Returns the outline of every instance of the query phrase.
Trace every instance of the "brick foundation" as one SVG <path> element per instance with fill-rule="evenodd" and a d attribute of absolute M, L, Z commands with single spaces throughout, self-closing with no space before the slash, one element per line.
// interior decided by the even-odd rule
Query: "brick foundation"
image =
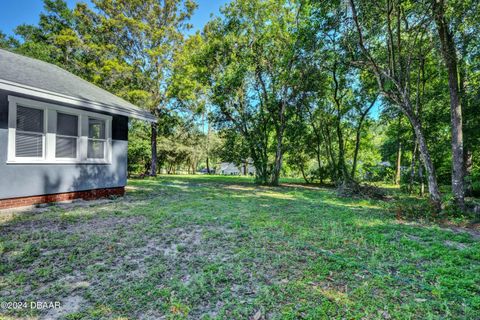
<path fill-rule="evenodd" d="M 116 188 L 111 188 L 97 189 L 82 191 L 63 193 L 53 194 L 34 196 L 23 197 L 4 199 L 0 199 L 0 209 L 4 209 L 17 207 L 28 206 L 44 203 L 67 201 L 77 199 L 91 200 L 113 196 L 123 196 L 125 192 L 125 187 L 118 187 Z"/>

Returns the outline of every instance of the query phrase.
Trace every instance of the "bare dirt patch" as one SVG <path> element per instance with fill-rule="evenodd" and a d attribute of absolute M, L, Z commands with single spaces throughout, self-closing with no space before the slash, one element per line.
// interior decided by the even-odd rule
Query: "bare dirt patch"
<path fill-rule="evenodd" d="M 122 226 L 127 226 L 140 223 L 146 219 L 140 216 L 128 217 L 118 217 L 114 216 L 108 217 L 97 217 L 93 216 L 79 221 L 64 221 L 60 219 L 32 219 L 25 221 L 20 221 L 5 225 L 0 227 L 0 230 L 6 234 L 11 233 L 26 233 L 34 231 L 37 232 L 47 231 L 52 232 L 65 232 L 71 234 L 79 234 L 85 236 L 97 233 L 104 233 Z"/>
<path fill-rule="evenodd" d="M 448 247 L 454 248 L 460 250 L 462 250 L 468 248 L 469 246 L 465 244 L 453 241 L 447 240 L 445 242 L 444 240 L 444 245 L 446 245 Z"/>
<path fill-rule="evenodd" d="M 243 185 L 227 185 L 223 187 L 226 189 L 236 191 L 249 191 L 251 192 L 256 190 L 256 188 L 251 186 Z"/>
<path fill-rule="evenodd" d="M 480 229 L 475 229 L 462 227 L 450 226 L 447 226 L 442 228 L 442 229 L 452 231 L 450 232 L 457 233 L 467 233 L 471 235 L 473 239 L 477 240 L 480 239 Z"/>
<path fill-rule="evenodd" d="M 72 295 L 74 296 L 69 296 L 61 300 L 61 308 L 53 308 L 48 311 L 43 318 L 46 319 L 60 319 L 69 314 L 74 313 L 79 311 L 85 303 L 85 301 L 83 297 L 76 295 Z"/>

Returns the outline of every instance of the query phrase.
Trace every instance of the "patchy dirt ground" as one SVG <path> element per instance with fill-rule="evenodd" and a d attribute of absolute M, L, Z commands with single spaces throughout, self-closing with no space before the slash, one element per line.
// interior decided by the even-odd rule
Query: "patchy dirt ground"
<path fill-rule="evenodd" d="M 210 183 L 199 178 L 164 177 L 157 180 L 133 181 L 128 198 L 88 203 L 61 204 L 14 214 L 0 221 L 0 301 L 59 301 L 62 308 L 41 310 L 29 309 L 0 309 L 0 317 L 15 319 L 190 319 L 282 319 L 363 318 L 374 319 L 397 318 L 473 318 L 479 311 L 479 260 L 480 248 L 478 239 L 460 231 L 455 233 L 439 228 L 400 224 L 382 208 L 382 202 L 337 198 L 326 189 L 289 186 L 278 188 L 257 187 L 245 181 L 214 179 Z"/>

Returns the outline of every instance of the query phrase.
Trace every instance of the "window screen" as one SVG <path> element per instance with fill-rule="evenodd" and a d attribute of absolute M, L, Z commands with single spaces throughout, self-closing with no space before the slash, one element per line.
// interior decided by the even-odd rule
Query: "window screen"
<path fill-rule="evenodd" d="M 89 140 L 88 147 L 88 153 L 87 157 L 93 159 L 102 159 L 104 158 L 105 150 L 105 143 L 106 142 L 102 141 Z"/>
<path fill-rule="evenodd" d="M 105 139 L 105 121 L 96 119 L 91 119 L 90 117 L 89 122 L 89 138 L 96 139 Z"/>
<path fill-rule="evenodd" d="M 43 155 L 43 145 L 44 141 L 43 137 L 44 129 L 44 110 L 18 106 L 17 111 L 15 143 L 15 153 L 17 157 L 30 157 L 41 158 Z"/>
<path fill-rule="evenodd" d="M 63 137 L 56 136 L 56 157 L 59 158 L 77 158 L 77 138 Z"/>
<path fill-rule="evenodd" d="M 57 121 L 56 144 L 56 158 L 77 158 L 77 149 L 78 127 L 78 116 L 60 113 L 57 113 Z"/>
<path fill-rule="evenodd" d="M 93 159 L 104 159 L 105 157 L 106 136 L 105 131 L 105 122 L 106 121 L 92 118 L 89 118 L 88 147 L 87 153 L 87 157 Z"/>
<path fill-rule="evenodd" d="M 77 137 L 78 135 L 78 116 L 74 115 L 65 114 L 61 113 L 57 113 L 57 135 L 73 136 Z"/>

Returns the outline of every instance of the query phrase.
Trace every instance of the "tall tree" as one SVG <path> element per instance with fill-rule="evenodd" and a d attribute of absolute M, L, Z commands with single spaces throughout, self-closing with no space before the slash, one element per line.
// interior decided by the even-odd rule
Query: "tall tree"
<path fill-rule="evenodd" d="M 441 210 L 441 198 L 434 165 L 430 153 L 422 124 L 415 112 L 414 105 L 411 100 L 411 90 L 410 85 L 411 73 L 415 67 L 413 57 L 417 50 L 415 50 L 424 40 L 423 36 L 426 30 L 424 18 L 425 14 L 414 14 L 410 20 L 406 17 L 405 4 L 395 0 L 388 0 L 384 2 L 384 6 L 370 7 L 367 10 L 366 3 L 362 2 L 363 21 L 359 17 L 355 0 L 349 0 L 353 23 L 353 27 L 356 31 L 358 43 L 362 58 L 361 65 L 368 68 L 376 78 L 380 92 L 387 99 L 396 104 L 409 120 L 415 132 L 419 145 L 420 152 L 427 171 L 430 198 L 437 211 Z M 377 19 L 377 28 L 372 28 L 365 32 L 364 25 L 371 25 L 371 19 Z M 367 40 L 377 41 L 384 38 L 384 42 L 379 46 L 375 46 L 371 43 L 366 43 Z M 387 30 L 386 36 L 380 37 L 380 30 Z M 379 52 L 373 53 L 371 47 L 377 48 Z"/>
<path fill-rule="evenodd" d="M 218 126 L 233 126 L 243 135 L 250 148 L 251 156 L 255 164 L 258 183 L 278 184 L 283 162 L 285 133 L 295 109 L 295 103 L 299 98 L 300 93 L 296 86 L 300 80 L 296 66 L 298 13 L 301 8 L 296 2 L 284 1 L 236 0 L 223 9 L 224 20 L 216 19 L 207 25 L 204 33 L 206 45 L 205 52 L 209 67 L 206 76 L 212 91 L 212 102 Z"/>
<path fill-rule="evenodd" d="M 112 35 L 111 40 L 124 52 L 124 59 L 128 61 L 140 71 L 141 79 L 137 79 L 146 95 L 145 103 L 147 108 L 158 117 L 162 115 L 161 111 L 166 109 L 169 101 L 167 95 L 168 82 L 173 61 L 174 49 L 183 39 L 182 32 L 190 27 L 188 22 L 197 4 L 192 0 L 170 0 L 166 1 L 154 0 L 94 0 L 93 2 L 98 11 L 104 31 Z M 157 142 L 158 128 L 157 123 L 152 123 L 151 130 L 152 163 L 150 167 L 150 175 L 155 176 L 157 172 Z"/>
<path fill-rule="evenodd" d="M 369 113 L 377 102 L 377 96 L 374 96 L 369 102 L 363 100 L 365 99 L 360 99 L 360 102 L 356 106 L 358 114 L 358 118 L 356 127 L 355 132 L 356 130 L 355 139 L 355 146 L 353 156 L 353 162 L 351 172 L 351 178 L 355 180 L 355 176 L 357 169 L 358 156 L 360 151 L 361 135 L 364 123 Z"/>
<path fill-rule="evenodd" d="M 457 50 L 453 33 L 450 28 L 450 25 L 445 13 L 445 5 L 444 0 L 431 0 L 432 8 L 437 30 L 441 45 L 441 50 L 444 62 L 447 68 L 450 99 L 451 125 L 452 166 L 452 191 L 455 202 L 459 208 L 464 209 L 464 199 L 465 195 L 464 180 L 464 166 L 463 133 L 462 112 L 461 97 L 459 88 Z"/>

